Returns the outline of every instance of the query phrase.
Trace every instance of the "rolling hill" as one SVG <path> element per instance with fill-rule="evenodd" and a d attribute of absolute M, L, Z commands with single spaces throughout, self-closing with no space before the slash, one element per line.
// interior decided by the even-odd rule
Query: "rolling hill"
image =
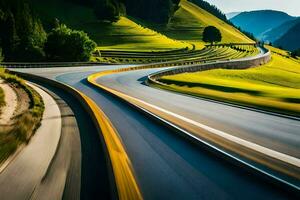
<path fill-rule="evenodd" d="M 49 30 L 55 18 L 59 19 L 60 22 L 66 24 L 74 29 L 84 30 L 102 49 L 127 50 L 152 51 L 161 50 L 171 50 L 180 48 L 184 48 L 190 45 L 183 42 L 174 40 L 167 37 L 146 27 L 143 27 L 135 22 L 133 18 L 131 19 L 122 16 L 118 22 L 110 23 L 98 20 L 92 8 L 69 1 L 53 0 L 47 0 L 43 1 L 37 0 L 30 0 L 33 7 L 43 22 L 44 26 Z"/>
<path fill-rule="evenodd" d="M 254 34 L 254 36 L 261 40 L 265 32 L 269 31 L 274 28 L 275 28 L 288 21 L 295 19 L 295 17 L 293 17 L 283 12 L 276 11 L 270 10 L 258 10 L 260 11 L 243 12 L 236 16 L 231 19 L 230 21 L 237 26 L 246 31 Z"/>
<path fill-rule="evenodd" d="M 280 38 L 274 42 L 274 44 L 288 50 L 293 51 L 299 49 L 300 49 L 300 38 L 299 40 L 300 32 L 300 22 L 299 22 L 288 31 Z"/>
<path fill-rule="evenodd" d="M 140 17 L 131 10 L 127 15 L 123 13 L 115 23 L 109 20 L 101 20 L 95 10 L 93 2 L 97 2 L 102 0 L 91 0 L 85 3 L 83 0 L 15 0 L 27 5 L 33 13 L 32 18 L 39 22 L 41 30 L 45 30 L 44 35 L 52 29 L 58 21 L 73 29 L 85 31 L 98 45 L 102 49 L 140 51 L 160 51 L 191 48 L 203 48 L 205 43 L 202 40 L 202 32 L 206 26 L 216 26 L 222 33 L 223 38 L 222 42 L 253 42 L 236 29 L 219 18 L 210 13 L 218 9 L 208 3 L 204 6 L 209 12 L 186 0 L 170 0 L 167 4 L 161 3 L 162 8 L 158 9 L 166 12 L 170 18 L 168 23 L 164 24 L 147 20 L 147 17 Z M 160 5 L 160 0 L 151 1 L 150 3 L 145 0 L 128 0 L 128 2 L 134 2 L 139 1 L 144 5 Z M 202 5 L 200 0 L 196 0 L 197 4 Z M 178 7 L 174 8 L 179 1 L 180 3 Z M 108 0 L 115 1 L 121 2 L 121 0 Z M 126 4 L 127 7 L 132 4 Z M 151 16 L 157 13 L 153 12 Z M 160 16 L 160 12 L 156 15 Z M 131 5 L 134 7 L 138 5 Z"/>
<path fill-rule="evenodd" d="M 182 0 L 180 4 L 180 8 L 175 12 L 174 17 L 170 21 L 167 27 L 156 27 L 159 31 L 163 33 L 169 37 L 179 40 L 181 40 L 195 44 L 199 48 L 203 47 L 204 43 L 202 40 L 202 34 L 205 27 L 211 25 L 217 27 L 221 32 L 223 37 L 222 42 L 235 42 L 248 43 L 253 41 L 232 26 L 221 20 L 205 10 L 190 2 L 186 0 Z"/>
<path fill-rule="evenodd" d="M 221 30 L 223 37 L 222 42 L 253 42 L 239 31 L 198 6 L 186 0 L 181 0 L 179 9 L 174 14 L 169 23 L 165 25 L 154 23 L 130 16 L 126 17 L 121 17 L 119 21 L 114 23 L 106 23 L 98 20 L 92 8 L 74 3 L 74 1 L 46 0 L 42 2 L 38 0 L 30 0 L 33 4 L 33 6 L 47 28 L 51 26 L 54 18 L 58 18 L 62 22 L 75 29 L 81 29 L 88 33 L 98 44 L 103 49 L 152 51 L 161 50 L 170 50 L 187 47 L 192 48 L 192 45 L 187 43 L 195 43 L 197 48 L 202 48 L 204 44 L 201 40 L 204 27 L 211 25 L 215 26 Z"/>

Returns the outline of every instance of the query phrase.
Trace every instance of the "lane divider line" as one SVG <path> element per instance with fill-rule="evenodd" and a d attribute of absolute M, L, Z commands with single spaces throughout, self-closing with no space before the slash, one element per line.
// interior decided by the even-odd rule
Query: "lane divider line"
<path fill-rule="evenodd" d="M 15 73 L 20 75 L 20 76 L 32 78 L 49 84 L 55 87 L 57 87 L 69 93 L 79 100 L 88 110 L 87 111 L 96 122 L 96 126 L 100 129 L 99 133 L 103 136 L 106 149 L 109 155 L 110 162 L 113 172 L 114 179 L 117 190 L 118 195 L 118 199 L 123 200 L 142 200 L 143 197 L 135 177 L 133 168 L 124 146 L 120 137 L 117 131 L 114 127 L 111 122 L 105 114 L 97 104 L 89 97 L 78 90 L 70 86 L 63 83 L 59 82 L 46 78 L 31 74 L 17 72 Z"/>

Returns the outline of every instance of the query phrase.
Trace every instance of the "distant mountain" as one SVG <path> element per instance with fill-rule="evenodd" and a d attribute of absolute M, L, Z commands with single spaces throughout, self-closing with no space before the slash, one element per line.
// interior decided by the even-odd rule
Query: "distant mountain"
<path fill-rule="evenodd" d="M 298 18 L 285 22 L 277 27 L 274 28 L 264 33 L 263 34 L 261 38 L 263 40 L 267 42 L 272 42 L 272 43 L 280 38 L 285 34 L 293 27 L 297 24 L 300 23 L 300 18 Z"/>
<path fill-rule="evenodd" d="M 299 40 L 300 32 L 300 22 L 299 22 L 294 26 L 286 33 L 280 38 L 274 42 L 274 44 L 288 50 L 293 51 L 299 49 L 300 49 L 300 38 Z"/>
<path fill-rule="evenodd" d="M 227 13 L 226 16 L 228 20 L 229 20 L 236 16 L 240 14 L 242 12 L 229 12 L 231 13 Z"/>
<path fill-rule="evenodd" d="M 259 39 L 262 39 L 264 33 L 288 21 L 295 19 L 295 17 L 293 17 L 284 12 L 269 10 L 261 10 L 257 11 L 243 12 L 234 17 L 230 19 L 231 22 L 242 29 L 246 31 L 255 34 L 253 35 Z"/>

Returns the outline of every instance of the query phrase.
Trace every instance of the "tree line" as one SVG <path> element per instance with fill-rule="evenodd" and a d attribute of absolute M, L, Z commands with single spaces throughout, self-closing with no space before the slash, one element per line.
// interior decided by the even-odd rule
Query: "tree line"
<path fill-rule="evenodd" d="M 88 45 L 80 48 L 85 56 L 78 56 L 71 61 L 79 61 L 87 60 L 87 55 L 92 52 L 88 52 L 94 44 L 86 34 L 82 32 L 69 29 L 54 22 L 51 33 L 46 33 L 46 32 L 40 19 L 31 8 L 31 0 L 0 0 L 0 58 L 2 61 L 4 56 L 5 61 L 49 61 L 62 61 L 62 57 L 57 55 L 52 55 L 54 47 L 50 47 L 49 38 L 53 39 L 53 32 L 59 33 L 61 35 L 55 38 L 60 40 L 65 43 L 65 50 L 68 49 L 68 52 L 64 59 L 71 60 L 70 55 L 75 55 L 75 53 L 71 51 L 76 49 L 71 47 L 74 44 L 79 45 L 74 42 L 70 42 L 75 36 L 83 41 L 80 45 Z M 105 20 L 111 22 L 117 21 L 122 15 L 128 15 L 153 23 L 166 24 L 172 16 L 178 7 L 180 0 L 150 0 L 152 1 L 144 0 L 61 0 L 64 1 L 69 1 L 93 8 L 96 15 L 99 20 Z M 57 48 L 56 51 L 59 52 L 62 50 Z M 62 39 L 66 37 L 69 39 Z"/>
<path fill-rule="evenodd" d="M 2 49 L 6 61 L 19 60 L 23 59 L 28 60 L 38 60 L 43 58 L 44 54 L 42 49 L 47 35 L 43 28 L 41 21 L 35 16 L 31 10 L 29 5 L 22 0 L 0 0 L 0 46 Z"/>
<path fill-rule="evenodd" d="M 195 4 L 201 8 L 207 11 L 215 16 L 220 19 L 226 22 L 228 22 L 228 20 L 225 14 L 219 9 L 215 6 L 203 0 L 188 0 L 191 2 Z"/>
<path fill-rule="evenodd" d="M 46 33 L 40 20 L 31 9 L 28 0 L 0 0 L 0 61 L 4 60 L 8 62 L 11 61 L 28 62 L 35 61 L 88 61 L 96 45 L 84 32 L 80 31 L 72 30 L 58 22 L 54 25 L 49 33 Z"/>
<path fill-rule="evenodd" d="M 166 24 L 174 13 L 178 8 L 179 0 L 68 0 L 84 5 L 89 6 L 93 8 L 96 15 L 100 20 L 117 21 L 119 17 L 126 14 L 146 21 L 155 23 Z"/>

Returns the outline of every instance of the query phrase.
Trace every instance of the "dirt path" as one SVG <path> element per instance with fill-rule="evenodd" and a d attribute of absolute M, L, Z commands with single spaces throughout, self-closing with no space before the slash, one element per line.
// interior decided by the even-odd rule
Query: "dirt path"
<path fill-rule="evenodd" d="M 4 93 L 4 98 L 6 105 L 1 108 L 0 121 L 0 125 L 9 125 L 10 122 L 12 117 L 13 117 L 18 104 L 17 101 L 17 95 L 15 91 L 11 86 L 0 79 L 0 86 L 2 89 Z"/>

